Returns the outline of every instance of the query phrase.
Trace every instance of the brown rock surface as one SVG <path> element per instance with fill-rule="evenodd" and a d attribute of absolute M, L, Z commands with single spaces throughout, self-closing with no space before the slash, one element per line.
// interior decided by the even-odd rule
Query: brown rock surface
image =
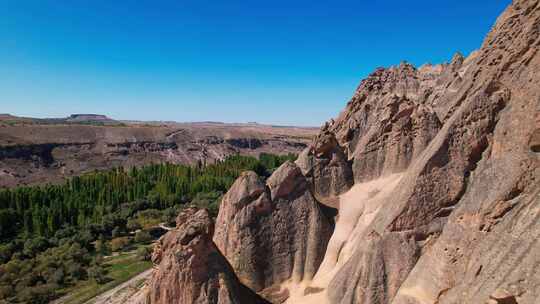
<path fill-rule="evenodd" d="M 214 241 L 231 264 L 242 283 L 263 295 L 274 302 L 281 302 L 287 295 L 287 290 L 280 290 L 280 284 L 289 279 L 299 281 L 313 276 L 322 260 L 333 225 L 309 191 L 307 183 L 299 168 L 293 162 L 286 162 L 272 174 L 265 184 L 254 172 L 244 173 L 234 184 L 223 199 L 217 220 Z"/>
<path fill-rule="evenodd" d="M 500 111 L 496 123 L 487 134 L 484 152 L 478 158 L 476 168 L 468 177 L 463 196 L 452 213 L 440 237 L 431 249 L 423 255 L 398 293 L 394 303 L 483 303 L 489 301 L 497 303 L 536 303 L 540 297 L 540 246 L 538 242 L 540 235 L 540 202 L 538 180 L 540 176 L 538 154 L 531 143 L 538 128 L 538 115 L 540 108 L 540 57 L 538 53 L 540 42 L 540 5 L 538 1 L 515 1 L 501 17 L 476 56 L 470 70 L 464 75 L 464 81 L 470 83 L 471 91 L 493 96 L 479 105 L 486 109 L 498 99 L 504 102 L 504 110 Z M 466 107 L 469 98 L 465 98 L 459 107 Z M 477 123 L 468 129 L 477 128 Z"/>
<path fill-rule="evenodd" d="M 207 211 L 190 208 L 183 211 L 177 218 L 177 227 L 162 237 L 154 251 L 152 259 L 156 266 L 152 277 L 148 283 L 146 298 L 147 303 L 157 304 L 216 303 L 222 304 L 235 303 L 268 303 L 239 282 L 231 267 L 212 241 L 213 223 Z"/>
<path fill-rule="evenodd" d="M 329 127 L 349 156 L 356 185 L 368 184 L 393 173 L 400 173 L 401 179 L 387 196 L 378 200 L 378 209 L 359 211 L 355 227 L 338 251 L 328 251 L 320 271 L 328 271 L 328 258 L 336 265 L 328 283 L 319 272 L 311 285 L 326 290 L 325 302 L 334 303 L 484 303 L 488 301 L 514 301 L 518 303 L 536 303 L 540 293 L 540 248 L 537 242 L 540 232 L 539 176 L 537 146 L 538 114 L 540 103 L 540 59 L 538 55 L 540 26 L 540 6 L 538 1 L 514 1 L 500 18 L 481 49 L 464 60 L 458 56 L 450 64 L 415 68 L 405 63 L 393 68 L 378 70 L 362 83 L 344 112 Z M 343 230 L 345 204 L 355 204 L 349 199 L 340 201 L 340 213 L 335 232 Z M 358 196 L 358 204 L 371 200 L 367 194 Z M 300 303 L 296 297 L 291 303 Z"/>
<path fill-rule="evenodd" d="M 374 233 L 364 238 L 364 243 L 346 263 L 333 279 L 328 288 L 329 302 L 334 303 L 374 303 L 389 303 L 401 284 L 415 264 L 419 254 L 419 248 L 414 239 L 405 233 L 391 233 L 380 236 Z"/>
<path fill-rule="evenodd" d="M 536 0 L 515 0 L 501 16 L 479 50 L 465 58 L 457 53 L 450 63 L 416 68 L 406 63 L 387 69 L 379 69 L 361 83 L 344 112 L 327 124 L 295 163 L 284 163 L 265 183 L 253 173 L 244 173 L 224 197 L 219 212 L 214 240 L 242 283 L 275 303 L 288 299 L 286 303 L 380 304 L 505 303 L 536 304 L 540 296 L 540 139 L 540 2 Z M 336 207 L 339 212 L 334 226 L 329 210 L 319 203 Z"/>
<path fill-rule="evenodd" d="M 352 162 L 352 168 L 355 182 L 361 182 L 376 178 L 382 175 L 404 171 L 415 157 L 421 153 L 435 136 L 441 127 L 441 122 L 434 109 L 427 101 L 429 97 L 434 69 L 428 71 L 415 69 L 412 65 L 403 62 L 400 66 L 387 69 L 379 69 L 362 82 L 346 108 L 330 127 L 330 131 L 334 133 L 339 142 L 345 149 L 349 158 Z M 450 66 L 440 66 L 438 70 L 443 71 Z"/>
<path fill-rule="evenodd" d="M 339 195 L 345 192 L 351 187 L 353 183 L 351 162 L 348 159 L 343 149 L 337 141 L 334 134 L 328 130 L 327 124 L 316 137 L 310 147 L 303 151 L 299 156 L 296 162 L 309 182 L 313 195 L 321 202 L 331 207 L 337 208 Z"/>

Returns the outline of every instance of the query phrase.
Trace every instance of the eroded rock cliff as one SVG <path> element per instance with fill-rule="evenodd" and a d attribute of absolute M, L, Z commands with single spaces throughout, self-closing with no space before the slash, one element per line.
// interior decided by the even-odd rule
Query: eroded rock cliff
<path fill-rule="evenodd" d="M 540 247 L 538 243 L 540 216 L 538 155 L 532 143 L 537 129 L 540 101 L 540 59 L 538 55 L 540 24 L 540 9 L 538 1 L 515 1 L 499 19 L 480 50 L 463 59 L 458 54 L 450 64 L 417 68 L 404 64 L 391 69 L 378 70 L 363 81 L 344 112 L 325 129 L 335 135 L 351 160 L 355 186 L 350 190 L 357 197 L 341 196 L 340 215 L 324 261 L 312 284 L 325 294 L 316 299 L 331 303 L 535 303 L 540 295 Z M 397 184 L 387 182 L 370 195 L 374 188 L 368 186 L 396 175 Z M 309 295 L 289 300 L 293 304 L 316 297 Z M 346 239 L 341 234 L 352 222 L 354 226 Z M 351 213 L 356 213 L 356 222 L 347 220 Z"/>
<path fill-rule="evenodd" d="M 539 165 L 540 101 L 540 6 L 539 0 L 515 0 L 500 17 L 480 49 L 466 58 L 458 54 L 449 63 L 416 68 L 406 63 L 387 69 L 378 69 L 360 84 L 351 100 L 338 118 L 327 123 L 295 163 L 285 163 L 265 182 L 251 172 L 243 174 L 225 196 L 222 202 L 213 239 L 241 283 L 272 302 L 352 304 L 537 303 L 540 296 L 540 173 Z"/>
<path fill-rule="evenodd" d="M 272 174 L 265 183 L 253 172 L 245 172 L 233 185 L 223 199 L 217 219 L 214 241 L 230 262 L 241 281 L 247 286 L 274 302 L 280 302 L 288 297 L 288 290 L 281 288 L 280 284 L 289 279 L 300 281 L 313 277 L 323 258 L 327 243 L 333 229 L 333 221 L 329 214 L 325 214 L 324 207 L 317 202 L 309 190 L 307 182 L 300 169 L 293 162 L 286 162 Z"/>

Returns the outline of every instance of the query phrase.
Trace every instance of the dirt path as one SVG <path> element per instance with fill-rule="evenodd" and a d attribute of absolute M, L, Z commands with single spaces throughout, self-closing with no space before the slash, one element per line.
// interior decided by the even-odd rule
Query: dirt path
<path fill-rule="evenodd" d="M 124 303 L 134 294 L 142 287 L 141 281 L 145 281 L 149 279 L 152 273 L 152 267 L 136 276 L 125 282 L 101 294 L 86 302 L 85 304 L 120 304 Z"/>
<path fill-rule="evenodd" d="M 169 231 L 174 230 L 172 229 L 176 229 L 173 227 L 169 227 L 165 226 L 165 223 L 160 223 L 158 226 L 164 230 Z"/>

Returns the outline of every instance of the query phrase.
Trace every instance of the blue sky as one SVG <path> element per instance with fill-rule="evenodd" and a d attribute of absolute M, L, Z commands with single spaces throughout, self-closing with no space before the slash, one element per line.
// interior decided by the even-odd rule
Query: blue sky
<path fill-rule="evenodd" d="M 395 65 L 404 59 L 416 65 L 448 61 L 456 51 L 467 54 L 478 47 L 498 16 L 511 1 L 503 0 L 333 1 L 208 1 L 204 0 L 182 1 L 102 1 L 0 0 L 0 113 L 39 117 L 62 117 L 72 113 L 101 113 L 118 119 L 239 122 L 254 121 L 277 124 L 318 125 L 339 113 L 360 81 L 376 67 Z"/>

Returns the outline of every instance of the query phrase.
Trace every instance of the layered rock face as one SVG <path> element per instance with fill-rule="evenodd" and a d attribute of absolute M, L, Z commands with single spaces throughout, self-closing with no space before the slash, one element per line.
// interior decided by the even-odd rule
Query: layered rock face
<path fill-rule="evenodd" d="M 447 141 L 453 143 L 465 127 L 468 132 L 478 130 L 478 119 L 474 124 L 465 125 L 463 117 L 485 117 L 500 107 L 494 121 L 490 123 L 484 135 L 469 141 L 468 147 L 472 153 L 468 160 L 476 160 L 468 174 L 462 195 L 437 241 L 421 258 L 398 292 L 394 303 L 536 303 L 540 295 L 540 245 L 537 241 L 540 235 L 539 156 L 532 143 L 539 128 L 538 119 L 540 111 L 540 57 L 538 53 L 540 45 L 540 5 L 538 1 L 515 1 L 501 17 L 474 58 L 474 62 L 463 78 L 469 85 L 463 88 L 465 98 L 456 101 L 454 115 L 448 119 L 452 131 Z"/>
<path fill-rule="evenodd" d="M 207 211 L 189 208 L 183 211 L 177 218 L 177 227 L 162 237 L 153 252 L 152 260 L 157 267 L 142 296 L 138 294 L 136 303 L 173 304 L 197 303 L 206 304 L 217 303 L 221 304 L 246 303 L 268 303 L 239 282 L 231 267 L 212 241 L 213 223 Z"/>
<path fill-rule="evenodd" d="M 537 303 L 540 296 L 540 136 L 540 2 L 536 0 L 515 0 L 501 16 L 479 50 L 465 58 L 458 54 L 448 63 L 417 68 L 405 63 L 395 67 L 377 70 L 361 83 L 350 102 L 338 118 L 327 123 L 295 163 L 286 163 L 264 182 L 253 173 L 245 173 L 234 184 L 222 201 L 213 239 L 241 283 L 274 303 L 386 304 L 497 303 Z"/>
<path fill-rule="evenodd" d="M 355 182 L 360 182 L 372 179 L 382 175 L 404 171 L 410 164 L 412 159 L 418 156 L 435 136 L 441 127 L 441 123 L 433 108 L 426 104 L 426 98 L 430 95 L 433 73 L 446 70 L 447 66 L 438 66 L 427 71 L 419 70 L 408 64 L 403 63 L 399 66 L 388 69 L 379 69 L 364 80 L 342 114 L 329 126 L 330 132 L 334 133 L 340 144 L 345 150 L 352 163 L 352 168 Z"/>
<path fill-rule="evenodd" d="M 348 198 L 340 200 L 340 217 L 345 217 L 344 211 L 355 210 L 358 219 L 349 238 L 333 237 L 328 247 L 333 250 L 335 242 L 342 245 L 327 254 L 313 284 L 325 290 L 324 301 L 332 303 L 536 303 L 540 293 L 539 246 L 540 201 L 538 195 L 538 155 L 534 148 L 540 102 L 540 58 L 538 54 L 540 26 L 540 9 L 538 1 L 515 1 L 500 18 L 480 50 L 465 59 L 457 55 L 450 64 L 415 69 L 407 64 L 384 70 L 378 70 L 362 83 L 345 111 L 329 127 L 348 154 L 352 167 L 356 187 L 372 190 L 367 185 L 397 173 L 400 177 L 397 185 L 381 186 L 377 191 L 389 191 L 388 195 L 357 195 L 357 200 Z M 357 211 L 346 204 L 364 205 Z M 336 233 L 343 226 L 339 219 L 336 226 Z M 334 272 L 329 278 L 324 274 L 330 270 Z"/>

